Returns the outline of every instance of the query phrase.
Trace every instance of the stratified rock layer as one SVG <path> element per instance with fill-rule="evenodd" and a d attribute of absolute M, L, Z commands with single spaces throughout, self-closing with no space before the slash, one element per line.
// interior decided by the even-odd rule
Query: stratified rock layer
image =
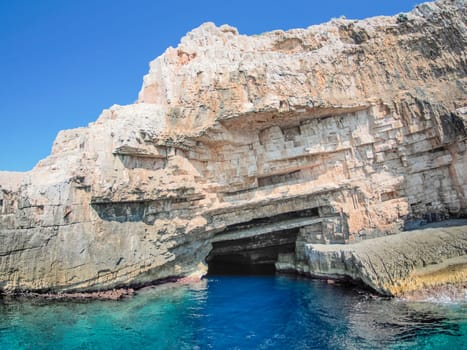
<path fill-rule="evenodd" d="M 135 286 L 170 277 L 204 273 L 204 262 L 273 263 L 283 256 L 300 265 L 309 243 L 346 243 L 393 232 L 422 223 L 467 215 L 466 116 L 466 9 L 464 1 L 444 1 L 420 5 L 408 14 L 357 21 L 340 19 L 305 29 L 272 32 L 250 37 L 239 35 L 235 28 L 207 23 L 187 34 L 176 49 L 171 48 L 151 63 L 136 104 L 110 107 L 89 127 L 59 132 L 51 154 L 28 173 L 0 173 L 0 290 L 11 292 L 25 290 L 61 292 L 107 289 L 122 286 Z"/>

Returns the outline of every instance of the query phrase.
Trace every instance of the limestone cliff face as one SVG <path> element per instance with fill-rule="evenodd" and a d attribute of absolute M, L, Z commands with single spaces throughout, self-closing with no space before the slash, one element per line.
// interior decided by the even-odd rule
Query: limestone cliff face
<path fill-rule="evenodd" d="M 0 173 L 0 291 L 32 290 L 42 291 L 93 290 L 140 284 L 173 276 L 186 276 L 203 269 L 204 262 L 223 258 L 256 263 L 273 262 L 282 254 L 293 254 L 295 259 L 303 258 L 308 243 L 349 243 L 365 236 L 382 235 L 420 222 L 467 216 L 466 89 L 466 9 L 464 1 L 441 1 L 420 5 L 408 14 L 360 21 L 338 19 L 322 25 L 288 31 L 276 31 L 250 37 L 238 34 L 235 28 L 207 23 L 187 34 L 176 49 L 171 48 L 151 63 L 136 104 L 110 107 L 89 127 L 64 131 L 58 134 L 51 154 L 28 173 Z"/>

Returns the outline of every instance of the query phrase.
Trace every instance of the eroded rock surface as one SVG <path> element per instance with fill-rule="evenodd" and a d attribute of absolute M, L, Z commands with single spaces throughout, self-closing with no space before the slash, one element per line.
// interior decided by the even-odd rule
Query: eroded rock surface
<path fill-rule="evenodd" d="M 466 116 L 466 9 L 464 1 L 444 1 L 422 4 L 406 15 L 358 21 L 339 19 L 318 26 L 288 31 L 276 31 L 250 37 L 239 34 L 235 28 L 207 23 L 185 35 L 177 48 L 171 48 L 151 63 L 136 104 L 125 106 L 113 106 L 87 127 L 59 132 L 51 154 L 28 173 L 0 173 L 0 291 L 89 291 L 139 285 L 170 277 L 203 274 L 205 261 L 233 255 L 241 262 L 272 263 L 281 255 L 301 260 L 309 243 L 347 243 L 416 226 L 421 222 L 460 217 L 467 215 Z"/>
<path fill-rule="evenodd" d="M 300 265 L 295 267 L 304 272 L 323 278 L 349 278 L 356 281 L 360 281 L 381 294 L 403 296 L 417 290 L 436 287 L 447 284 L 464 286 L 467 281 L 467 241 L 466 226 L 455 226 L 442 228 L 428 228 L 423 230 L 409 231 L 385 237 L 374 238 L 353 244 L 339 245 L 307 244 L 305 248 L 305 256 Z M 283 268 L 288 268 L 284 263 Z"/>

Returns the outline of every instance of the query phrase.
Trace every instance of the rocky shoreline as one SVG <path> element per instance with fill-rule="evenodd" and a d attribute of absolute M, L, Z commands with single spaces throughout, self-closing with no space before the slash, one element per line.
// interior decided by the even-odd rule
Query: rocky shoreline
<path fill-rule="evenodd" d="M 5 295 L 9 297 L 20 298 L 29 298 L 49 300 L 61 300 L 65 301 L 70 300 L 118 300 L 126 298 L 135 295 L 135 290 L 132 288 L 121 288 L 109 290 L 91 292 L 59 293 L 48 293 L 26 292 Z"/>
<path fill-rule="evenodd" d="M 298 273 L 309 278 L 321 279 L 329 284 L 354 284 L 382 296 L 395 297 L 400 300 L 414 302 L 442 302 L 467 303 L 467 226 L 463 220 L 428 225 L 426 229 L 403 232 L 385 237 L 381 237 L 346 245 L 324 245 L 310 244 L 306 246 L 306 261 L 295 262 L 293 266 L 289 264 L 276 264 L 277 272 L 288 274 Z M 38 298 L 48 300 L 119 300 L 134 296 L 139 290 L 169 283 L 188 284 L 199 282 L 207 272 L 205 268 L 187 277 L 175 277 L 127 287 L 96 291 L 46 293 L 30 292 L 20 292 L 3 294 L 8 297 L 17 297 Z M 414 249 L 421 244 L 423 249 Z"/>
<path fill-rule="evenodd" d="M 305 261 L 297 261 L 294 267 L 297 271 L 316 277 L 340 280 L 349 279 L 363 284 L 382 295 L 399 297 L 411 300 L 427 300 L 447 293 L 452 299 L 461 301 L 465 299 L 465 284 L 467 280 L 467 225 L 459 226 L 447 226 L 442 228 L 433 228 L 404 232 L 385 237 L 377 238 L 346 245 L 330 245 L 310 244 L 306 245 Z M 291 267 L 290 263 L 284 266 Z"/>
<path fill-rule="evenodd" d="M 65 301 L 70 300 L 119 300 L 134 296 L 141 290 L 169 284 L 184 285 L 196 283 L 200 281 L 206 272 L 203 268 L 201 271 L 184 277 L 172 277 L 145 283 L 143 284 L 136 284 L 128 287 L 124 287 L 95 291 L 57 292 L 49 292 L 19 291 L 0 293 L 0 297 L 15 298 L 27 298 L 49 300 L 61 300 Z"/>

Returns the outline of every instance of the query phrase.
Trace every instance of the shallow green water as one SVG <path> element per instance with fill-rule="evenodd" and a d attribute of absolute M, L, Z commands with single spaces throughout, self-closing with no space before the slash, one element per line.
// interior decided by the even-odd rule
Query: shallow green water
<path fill-rule="evenodd" d="M 409 303 L 375 297 L 361 291 L 340 286 L 331 286 L 321 282 L 280 276 L 222 276 L 208 278 L 191 286 L 167 285 L 141 291 L 134 297 L 123 301 L 59 302 L 49 302 L 34 300 L 0 300 L 0 349 L 452 349 L 467 348 L 467 306 L 426 303 Z"/>

